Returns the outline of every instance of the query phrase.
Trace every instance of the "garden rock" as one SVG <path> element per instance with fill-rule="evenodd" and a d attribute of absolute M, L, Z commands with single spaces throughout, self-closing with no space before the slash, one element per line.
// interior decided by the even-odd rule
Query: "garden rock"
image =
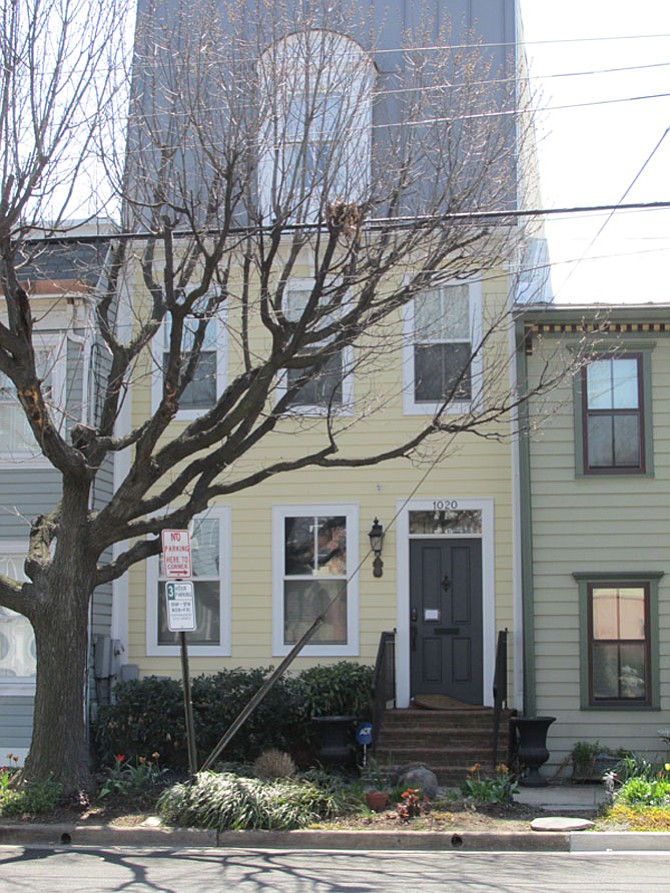
<path fill-rule="evenodd" d="M 398 770 L 398 784 L 404 788 L 420 789 L 425 797 L 431 799 L 435 799 L 438 791 L 438 781 L 437 777 L 433 771 L 422 765 L 412 765 L 414 766 L 404 767 Z"/>

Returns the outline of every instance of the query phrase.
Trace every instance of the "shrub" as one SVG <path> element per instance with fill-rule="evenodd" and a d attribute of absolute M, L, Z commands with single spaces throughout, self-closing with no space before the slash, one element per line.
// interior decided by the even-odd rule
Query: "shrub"
<path fill-rule="evenodd" d="M 52 779 L 44 782 L 35 783 L 16 789 L 5 787 L 0 793 L 0 815 L 11 816 L 26 814 L 31 815 L 39 815 L 53 812 L 62 795 L 62 785 Z"/>
<path fill-rule="evenodd" d="M 273 748 L 286 751 L 301 765 L 308 765 L 312 758 L 313 734 L 309 720 L 320 715 L 353 715 L 360 719 L 370 719 L 372 668 L 344 661 L 332 666 L 319 666 L 279 679 L 224 751 L 221 757 L 227 761 L 251 762 L 264 751 Z M 115 689 L 115 703 L 99 709 L 93 733 L 100 763 L 113 765 L 117 753 L 133 760 L 158 750 L 163 766 L 182 768 L 189 766 L 185 729 L 182 687 L 178 680 L 150 677 L 118 684 Z M 194 677 L 191 687 L 197 750 L 200 761 L 211 753 L 227 729 L 268 677 L 272 668 L 238 669 Z"/>
<path fill-rule="evenodd" d="M 311 822 L 340 815 L 348 809 L 348 802 L 344 793 L 320 786 L 309 780 L 284 780 L 266 781 L 258 779 L 239 777 L 229 773 L 204 772 L 197 775 L 193 783 L 176 785 L 161 795 L 158 805 L 161 816 L 167 821 L 176 824 L 224 830 L 262 829 L 267 830 L 287 830 L 304 827 Z"/>
<path fill-rule="evenodd" d="M 373 667 L 345 661 L 341 661 L 331 666 L 317 666 L 307 669 L 300 673 L 296 680 L 303 708 L 308 718 L 323 716 L 353 715 L 360 720 L 370 720 L 372 716 L 372 691 Z"/>
<path fill-rule="evenodd" d="M 124 754 L 129 760 L 158 750 L 165 764 L 176 766 L 188 766 L 182 688 L 177 680 L 154 677 L 117 684 L 114 690 L 115 703 L 99 707 L 94 729 L 96 745 L 100 761 L 105 764 L 113 765 L 117 754 Z"/>
<path fill-rule="evenodd" d="M 261 754 L 255 761 L 253 767 L 254 774 L 257 778 L 266 779 L 289 778 L 295 775 L 296 771 L 296 766 L 291 756 L 285 752 L 277 749 L 269 749 Z"/>
<path fill-rule="evenodd" d="M 654 777 L 642 776 L 634 776 L 625 781 L 614 795 L 615 804 L 622 804 L 631 806 L 638 805 L 661 807 L 670 807 L 670 762 L 662 768 L 658 769 Z"/>

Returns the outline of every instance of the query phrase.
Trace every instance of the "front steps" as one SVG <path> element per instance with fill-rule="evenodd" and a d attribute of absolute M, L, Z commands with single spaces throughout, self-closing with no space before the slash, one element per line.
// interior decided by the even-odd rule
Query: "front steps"
<path fill-rule="evenodd" d="M 482 775 L 493 774 L 493 747 L 494 713 L 492 708 L 477 707 L 470 709 L 428 710 L 420 709 L 391 709 L 384 713 L 374 754 L 380 766 L 390 770 L 409 763 L 422 763 L 436 773 L 440 785 L 452 786 L 464 781 L 470 768 L 479 762 Z M 507 763 L 509 750 L 509 721 L 513 711 L 505 710 L 501 712 L 497 759 L 497 763 Z"/>

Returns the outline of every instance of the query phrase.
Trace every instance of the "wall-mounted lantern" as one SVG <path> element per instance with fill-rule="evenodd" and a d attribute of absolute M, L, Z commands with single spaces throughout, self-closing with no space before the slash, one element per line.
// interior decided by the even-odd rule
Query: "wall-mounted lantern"
<path fill-rule="evenodd" d="M 383 563 L 381 557 L 382 548 L 384 536 L 384 530 L 383 526 L 379 521 L 376 516 L 369 532 L 370 546 L 374 554 L 373 567 L 373 577 L 382 577 L 383 573 Z"/>

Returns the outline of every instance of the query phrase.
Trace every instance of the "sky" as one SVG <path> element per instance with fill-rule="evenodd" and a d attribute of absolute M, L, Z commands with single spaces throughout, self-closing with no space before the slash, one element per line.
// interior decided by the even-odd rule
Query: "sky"
<path fill-rule="evenodd" d="M 670 201 L 670 0 L 529 0 L 519 0 L 537 112 L 538 149 L 543 206 L 548 209 L 645 202 Z M 546 218 L 554 297 L 558 303 L 601 302 L 605 304 L 659 302 L 670 302 L 670 208 L 661 210 L 625 211 L 558 215 Z"/>

